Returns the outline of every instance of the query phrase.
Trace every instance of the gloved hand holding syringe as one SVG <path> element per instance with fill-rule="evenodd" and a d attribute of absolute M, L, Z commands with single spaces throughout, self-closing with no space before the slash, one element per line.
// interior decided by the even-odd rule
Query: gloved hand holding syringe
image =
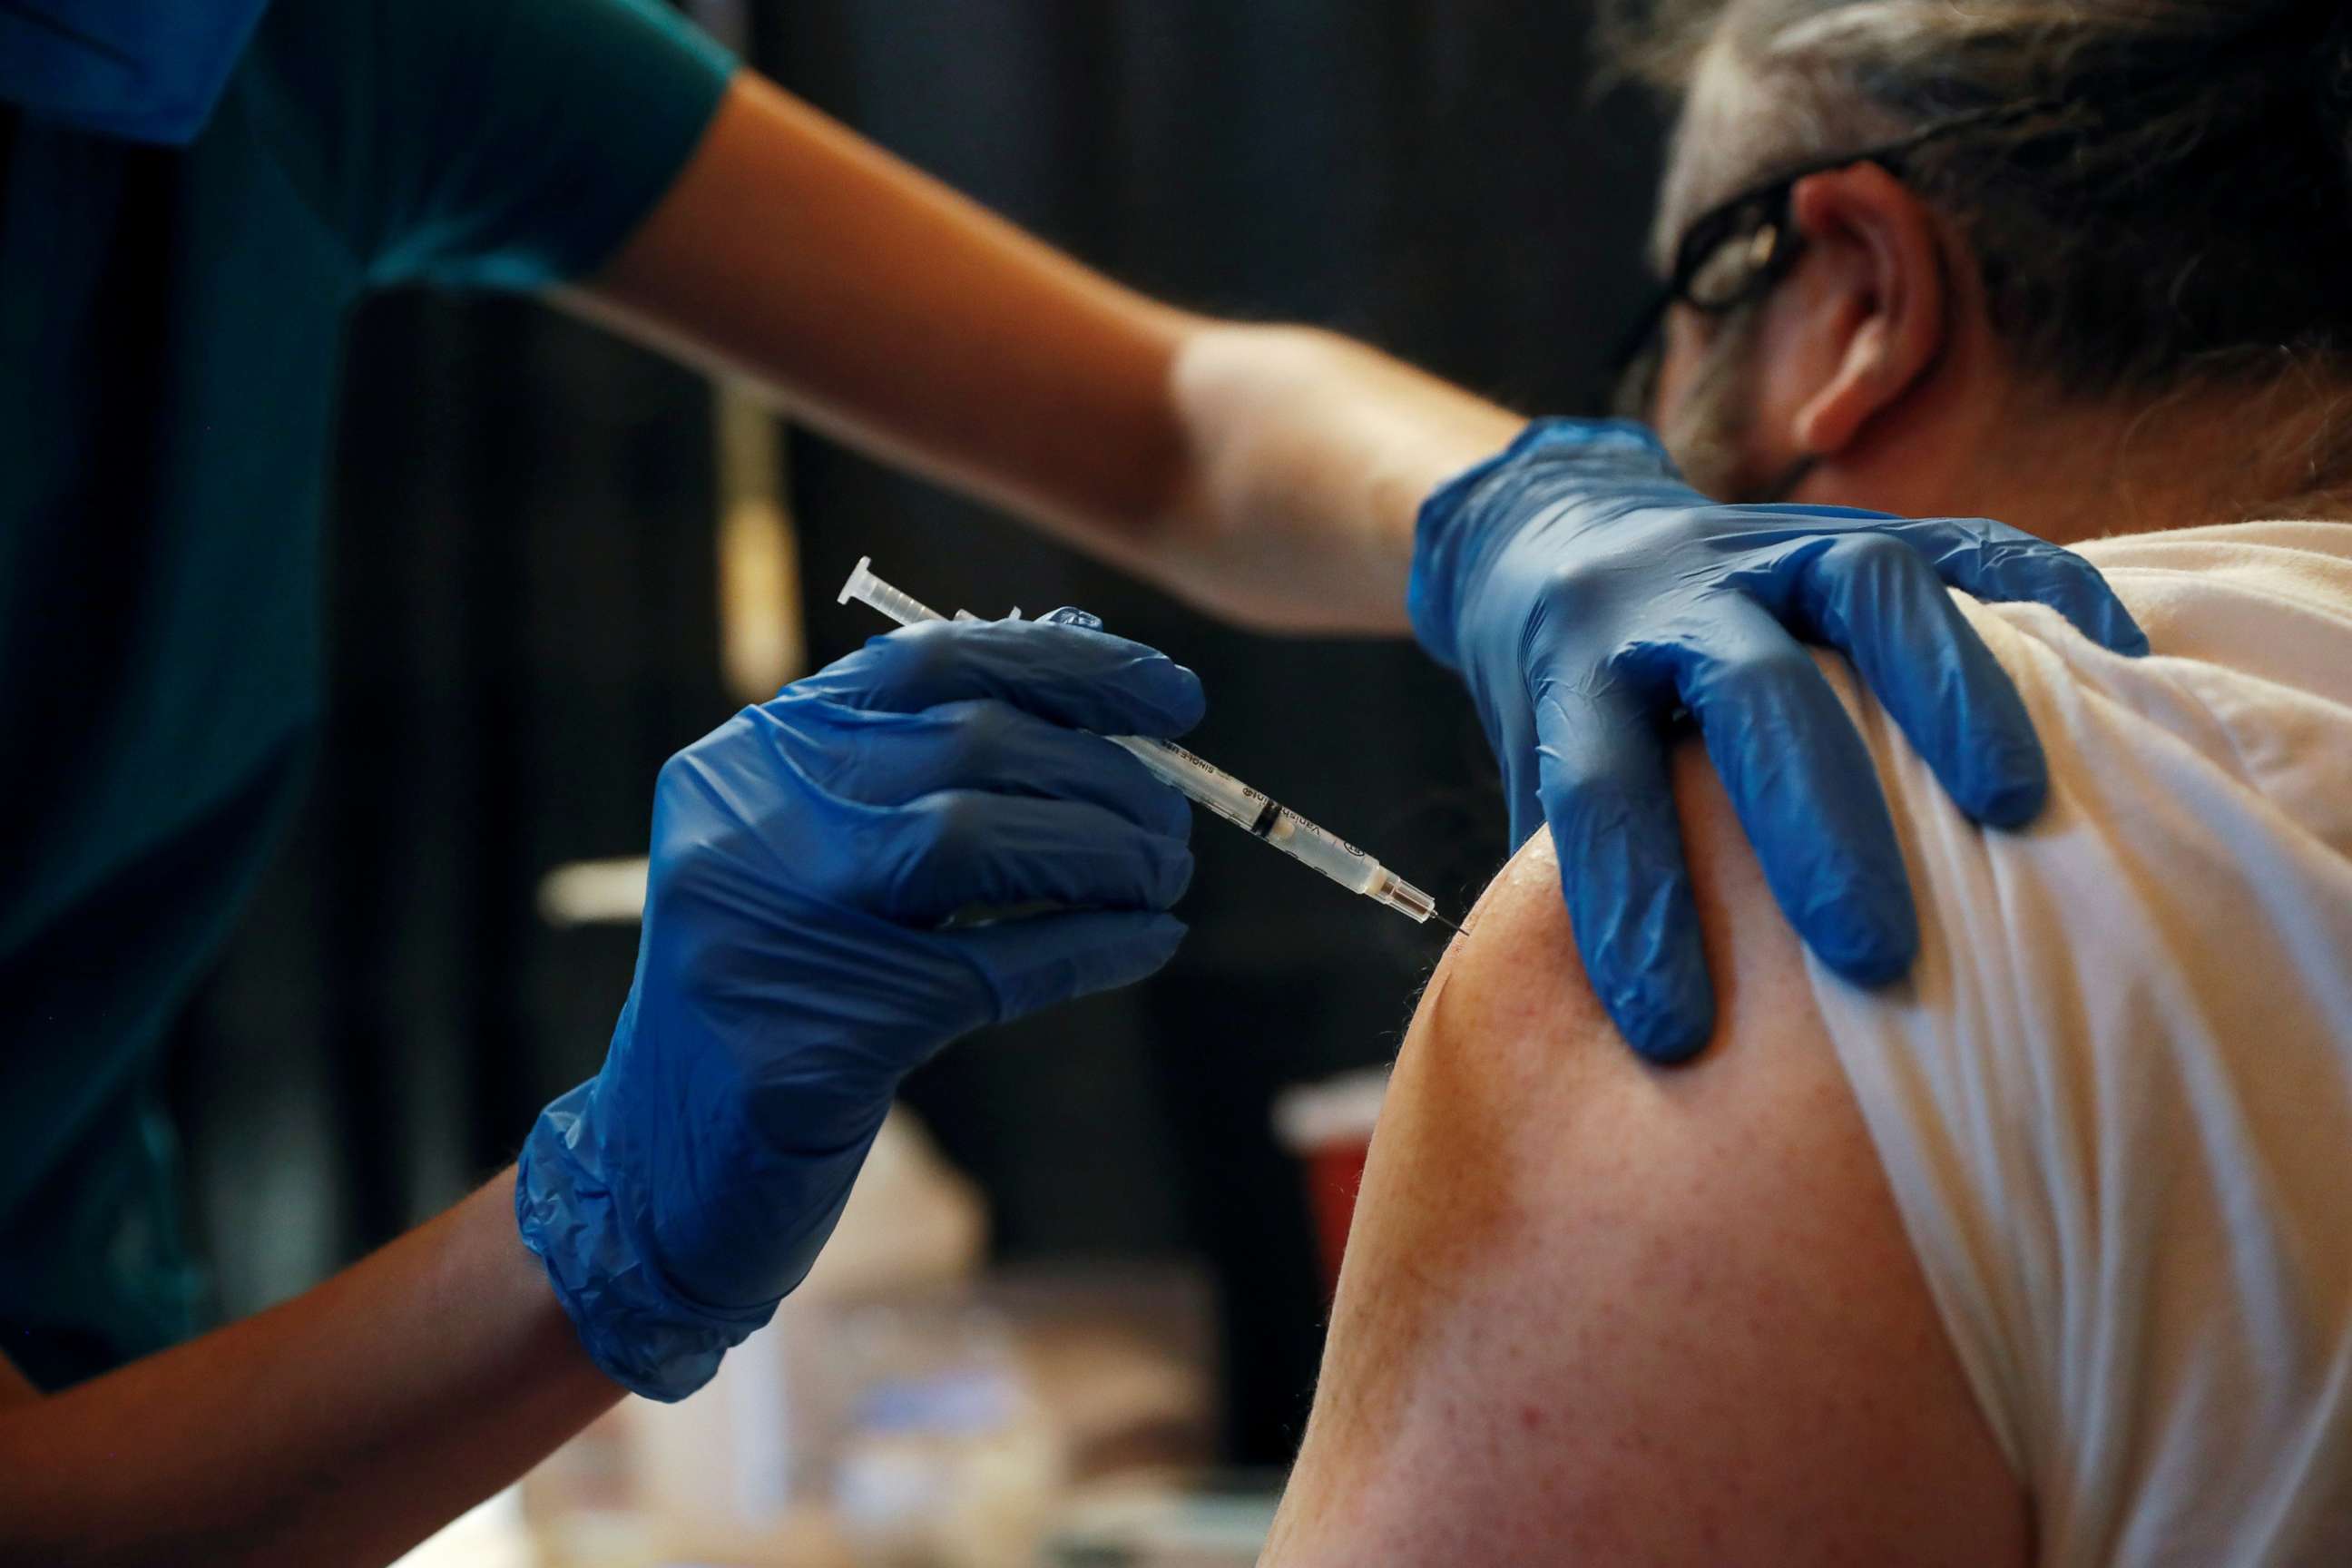
<path fill-rule="evenodd" d="M 1391 873 L 1372 858 L 1178 745 L 1161 739 L 1115 735 L 1103 737 L 1133 754 L 1150 772 L 1192 800 L 1354 892 L 1369 897 L 1421 924 L 1433 919 L 1452 929 L 1460 929 L 1436 913 L 1432 897 Z M 949 619 L 876 575 L 867 557 L 860 559 L 836 599 L 844 605 L 854 597 L 902 626 Z M 955 619 L 975 619 L 969 612 L 959 611 Z"/>

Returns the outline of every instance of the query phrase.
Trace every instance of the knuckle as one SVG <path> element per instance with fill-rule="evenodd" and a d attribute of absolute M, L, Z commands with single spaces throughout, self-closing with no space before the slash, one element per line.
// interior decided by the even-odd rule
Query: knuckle
<path fill-rule="evenodd" d="M 947 726 L 946 760 L 950 777 L 959 780 L 990 780 L 1000 776 L 1012 746 L 1012 713 L 999 703 L 977 701 L 960 710 Z"/>
<path fill-rule="evenodd" d="M 1612 750 L 1588 748 L 1548 769 L 1538 795 L 1548 822 L 1581 840 L 1624 832 L 1633 816 L 1635 804 L 1628 785 L 1626 759 Z"/>
<path fill-rule="evenodd" d="M 711 815 L 722 793 L 716 781 L 730 772 L 731 757 L 743 743 L 751 723 L 740 714 L 720 727 L 673 753 L 657 772 L 655 795 L 655 813 L 657 827 L 667 825 L 674 829 L 682 817 L 705 818 Z"/>
<path fill-rule="evenodd" d="M 1594 661 L 1590 673 L 1578 686 L 1579 695 L 1595 699 L 1620 690 L 1644 691 L 1655 685 L 1671 663 L 1671 649 L 1675 644 L 1671 628 L 1662 627 L 1649 637 L 1625 638 L 1611 644 Z"/>
<path fill-rule="evenodd" d="M 810 685 L 795 684 L 785 688 L 775 697 L 759 706 L 761 710 L 781 720 L 804 714 L 828 716 L 842 711 L 848 706 L 835 689 Z"/>
<path fill-rule="evenodd" d="M 759 727 L 768 743 L 782 757 L 795 757 L 805 753 L 824 737 L 835 733 L 856 710 L 829 693 L 788 690 L 755 710 Z"/>
<path fill-rule="evenodd" d="M 1619 774 L 1600 766 L 1583 766 L 1573 776 L 1557 781 L 1543 797 L 1543 816 L 1560 864 L 1571 868 L 1580 887 L 1598 868 L 1621 868 L 1647 826 L 1637 799 Z"/>
<path fill-rule="evenodd" d="M 1196 868 L 1195 858 L 1187 847 L 1171 847 L 1164 852 L 1162 897 L 1157 901 L 1160 907 L 1170 906 L 1180 900 L 1190 889 Z"/>
<path fill-rule="evenodd" d="M 691 781 L 698 769 L 697 748 L 709 742 L 706 739 L 673 752 L 663 763 L 656 775 L 656 797 L 667 798 L 691 787 Z"/>
<path fill-rule="evenodd" d="M 1607 573 L 1600 563 L 1587 559 L 1556 565 L 1548 573 L 1544 586 L 1544 598 L 1551 607 L 1570 618 L 1570 624 L 1586 616 L 1605 595 Z"/>
<path fill-rule="evenodd" d="M 934 677 L 945 668 L 948 659 L 948 640 L 940 626 L 928 624 L 906 628 L 893 635 L 890 640 L 898 651 L 894 674 L 900 679 L 920 680 Z"/>
<path fill-rule="evenodd" d="M 2029 550 L 2047 550 L 2055 548 L 2037 537 L 2006 523 L 1984 517 L 1953 521 L 1952 527 L 1958 538 L 1978 548 L 1989 550 L 2017 546 Z"/>
<path fill-rule="evenodd" d="M 1099 735 L 1083 735 L 1078 738 L 1087 767 L 1101 781 L 1108 798 L 1122 815 L 1165 837 L 1188 840 L 1192 820 L 1191 803 L 1180 789 L 1153 773 L 1139 759 Z"/>
<path fill-rule="evenodd" d="M 1935 563 L 1905 541 L 1882 531 L 1855 532 L 1836 542 L 1823 556 L 1817 592 L 1824 613 L 1843 616 L 1852 603 L 1869 603 L 1877 595 L 1893 592 L 1909 595 L 1940 589 L 1942 579 Z"/>
<path fill-rule="evenodd" d="M 977 805 L 970 796 L 954 792 L 930 796 L 911 811 L 903 842 L 905 847 L 904 864 L 910 869 L 929 868 L 973 851 L 983 829 Z"/>
<path fill-rule="evenodd" d="M 986 851 L 985 827 L 972 796 L 949 793 L 929 796 L 891 813 L 887 830 L 876 846 L 877 853 L 859 857 L 854 880 L 856 896 L 896 914 L 935 903 L 944 887 L 964 883 Z"/>
<path fill-rule="evenodd" d="M 1159 828 L 1162 835 L 1188 847 L 1193 831 L 1194 815 L 1191 802 L 1181 792 L 1151 779 L 1149 783 L 1160 815 Z"/>
<path fill-rule="evenodd" d="M 739 858 L 707 824 L 683 824 L 671 817 L 661 824 L 653 848 L 648 875 L 647 901 L 650 906 L 667 908 L 698 902 L 726 883 Z"/>
<path fill-rule="evenodd" d="M 947 623 L 925 623 L 898 630 L 884 640 L 884 646 L 891 650 L 882 673 L 886 682 L 893 687 L 934 688 L 947 677 L 963 656 L 953 626 Z"/>
<path fill-rule="evenodd" d="M 1833 554 L 1843 562 L 1849 571 L 1882 573 L 1909 569 L 1928 570 L 1927 559 L 1905 541 L 1883 531 L 1869 531 L 1852 533 L 1833 546 Z"/>
<path fill-rule="evenodd" d="M 866 706 L 874 691 L 887 684 L 901 651 L 888 635 L 875 637 L 830 664 L 784 689 L 778 700 L 820 700 L 853 708 Z"/>
<path fill-rule="evenodd" d="M 838 907 L 860 903 L 870 874 L 871 857 L 864 853 L 845 853 L 824 850 L 799 858 L 792 873 L 803 890 L 821 904 Z"/>
<path fill-rule="evenodd" d="M 1023 690 L 1032 700 L 1042 699 L 1050 706 L 1061 694 L 1079 689 L 1099 693 L 1106 700 L 1118 701 L 1133 681 L 1121 644 L 1100 634 L 1036 625 L 1029 634 L 1032 640 L 1020 647 L 1026 679 Z"/>
<path fill-rule="evenodd" d="M 1785 700 L 1818 681 L 1821 675 L 1811 655 L 1792 640 L 1747 653 L 1725 662 L 1717 668 L 1713 681 L 1718 690 L 1738 703 L 1759 707 L 1785 705 Z"/>

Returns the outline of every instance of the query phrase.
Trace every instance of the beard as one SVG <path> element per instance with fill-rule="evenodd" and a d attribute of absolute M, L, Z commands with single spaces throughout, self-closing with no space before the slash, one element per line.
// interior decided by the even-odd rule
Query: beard
<path fill-rule="evenodd" d="M 1715 322 L 1698 364 L 1672 407 L 1657 418 L 1657 433 L 1689 484 L 1706 497 L 1727 504 L 1759 504 L 1784 500 L 1811 465 L 1810 459 L 1792 468 L 1769 463 L 1757 451 L 1755 413 L 1759 375 L 1757 313 L 1742 308 Z"/>

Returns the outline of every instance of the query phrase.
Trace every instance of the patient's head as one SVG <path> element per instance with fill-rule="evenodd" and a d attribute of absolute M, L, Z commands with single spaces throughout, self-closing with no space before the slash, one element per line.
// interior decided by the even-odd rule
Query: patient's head
<path fill-rule="evenodd" d="M 2251 515 L 2352 513 L 2352 16 L 2338 0 L 1630 0 L 1615 27 L 1620 52 L 1683 102 L 1657 220 L 1654 263 L 1682 285 L 1643 405 L 1701 487 L 1727 499 L 1793 499 L 1921 513 L 1989 513 L 2056 538 Z"/>

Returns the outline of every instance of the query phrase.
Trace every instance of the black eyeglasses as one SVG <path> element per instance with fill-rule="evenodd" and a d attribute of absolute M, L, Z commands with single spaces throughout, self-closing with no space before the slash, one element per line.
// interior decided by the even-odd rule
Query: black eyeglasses
<path fill-rule="evenodd" d="M 1872 163 L 1901 179 L 1906 159 L 1922 146 L 1963 130 L 2042 112 L 2049 105 L 2032 103 L 1968 111 L 1939 120 L 1901 139 L 1876 146 L 1807 162 L 1756 184 L 1707 210 L 1691 224 L 1676 246 L 1667 279 L 1621 342 L 1612 359 L 1612 412 L 1628 418 L 1649 418 L 1664 356 L 1664 324 L 1677 302 L 1708 315 L 1722 315 L 1761 298 L 1787 276 L 1802 252 L 1802 239 L 1790 218 L 1793 186 L 1815 174 Z"/>

